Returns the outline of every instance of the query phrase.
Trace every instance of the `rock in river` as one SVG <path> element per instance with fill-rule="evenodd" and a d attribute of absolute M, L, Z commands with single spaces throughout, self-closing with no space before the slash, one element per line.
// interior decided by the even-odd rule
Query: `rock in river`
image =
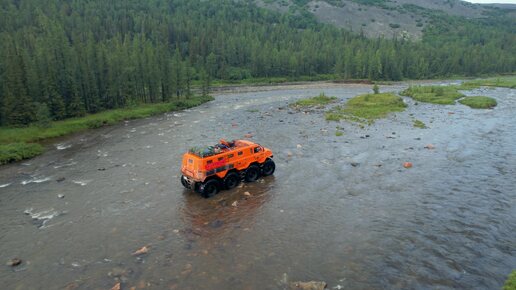
<path fill-rule="evenodd" d="M 288 287 L 292 290 L 322 290 L 326 289 L 327 284 L 324 282 L 315 281 L 311 281 L 309 282 L 294 282 L 290 283 L 290 287 Z"/>
<path fill-rule="evenodd" d="M 5 264 L 8 266 L 14 267 L 20 265 L 22 262 L 22 260 L 18 258 L 14 258 L 10 260 Z"/>

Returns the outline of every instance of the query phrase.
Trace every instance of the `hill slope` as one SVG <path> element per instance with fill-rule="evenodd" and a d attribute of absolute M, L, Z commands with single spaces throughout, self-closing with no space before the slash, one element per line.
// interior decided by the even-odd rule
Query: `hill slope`
<path fill-rule="evenodd" d="M 297 0 L 295 5 L 280 6 L 279 12 L 258 7 L 253 0 L 148 0 L 77 1 L 59 0 L 0 0 L 0 115 L 0 125 L 25 125 L 39 120 L 60 119 L 142 103 L 154 103 L 190 97 L 194 85 L 202 86 L 204 93 L 212 79 L 238 81 L 246 79 L 280 77 L 285 79 L 316 78 L 323 73 L 326 78 L 350 79 L 393 80 L 516 72 L 516 38 L 513 18 L 507 17 L 504 10 L 487 9 L 472 20 L 411 5 L 402 7 L 409 13 L 425 16 L 421 41 L 387 38 L 369 39 L 362 35 L 319 22 L 310 10 L 313 5 L 323 6 L 320 2 Z M 399 11 L 381 7 L 381 0 L 354 0 L 373 4 L 360 6 L 372 10 Z M 326 0 L 324 5 L 343 5 L 337 0 Z M 392 22 L 392 29 L 402 29 Z M 259 5 L 278 5 L 264 2 Z M 353 5 L 346 2 L 344 8 Z"/>
<path fill-rule="evenodd" d="M 304 10 L 314 15 L 317 20 L 360 33 L 364 33 L 367 37 L 375 37 L 379 36 L 390 37 L 394 36 L 412 39 L 421 39 L 425 28 L 433 23 L 434 18 L 441 16 L 452 16 L 466 19 L 499 18 L 512 12 L 498 9 L 492 5 L 479 5 L 457 0 L 323 0 L 315 1 L 309 0 L 305 1 L 293 0 L 256 0 L 255 3 L 259 6 L 269 9 L 281 11 L 285 13 L 289 11 Z M 510 17 L 516 16 L 513 13 Z"/>

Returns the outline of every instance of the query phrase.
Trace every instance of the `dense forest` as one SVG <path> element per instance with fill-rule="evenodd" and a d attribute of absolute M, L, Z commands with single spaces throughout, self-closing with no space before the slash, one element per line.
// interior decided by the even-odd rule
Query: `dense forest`
<path fill-rule="evenodd" d="M 399 39 L 369 39 L 361 35 L 319 23 L 309 14 L 300 12 L 283 14 L 259 8 L 247 1 L 216 0 L 108 0 L 0 0 L 0 125 L 25 125 L 47 117 L 57 120 L 140 103 L 164 102 L 176 98 L 188 98 L 192 93 L 192 83 L 201 85 L 204 93 L 212 79 L 239 80 L 248 78 L 283 76 L 292 77 L 334 74 L 346 79 L 398 80 L 406 78 L 416 79 L 460 75 L 470 76 L 489 73 L 508 73 L 516 71 L 516 36 L 513 30 L 514 20 L 502 17 L 490 17 L 476 21 L 436 15 L 434 24 L 426 30 L 422 41 L 415 42 Z"/>

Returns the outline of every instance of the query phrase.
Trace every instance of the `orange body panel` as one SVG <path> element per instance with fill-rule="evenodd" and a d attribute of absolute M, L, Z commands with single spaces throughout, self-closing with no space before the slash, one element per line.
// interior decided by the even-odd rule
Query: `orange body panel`
<path fill-rule="evenodd" d="M 201 157 L 193 153 L 188 152 L 183 155 L 182 166 L 181 171 L 184 176 L 195 182 L 203 182 L 208 178 L 214 176 L 223 179 L 229 171 L 233 170 L 242 171 L 246 169 L 253 163 L 262 164 L 273 155 L 271 150 L 251 141 L 243 140 L 235 140 L 234 145 L 228 148 L 222 149 L 220 153 L 205 157 Z"/>

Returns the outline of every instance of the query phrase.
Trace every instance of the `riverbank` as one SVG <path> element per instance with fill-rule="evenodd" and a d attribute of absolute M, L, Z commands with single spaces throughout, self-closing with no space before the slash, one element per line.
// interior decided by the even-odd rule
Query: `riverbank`
<path fill-rule="evenodd" d="M 83 117 L 52 122 L 48 127 L 40 127 L 36 125 L 20 128 L 0 128 L 0 165 L 19 161 L 37 156 L 45 151 L 43 146 L 37 143 L 47 139 L 63 136 L 88 129 L 92 129 L 114 124 L 125 120 L 143 118 L 167 112 L 181 110 L 197 106 L 214 99 L 209 96 L 197 96 L 186 99 L 179 99 L 167 103 L 147 104 L 126 108 L 110 110 L 95 114 L 88 115 Z"/>
<path fill-rule="evenodd" d="M 112 110 L 77 118 L 53 122 L 50 127 L 44 128 L 33 126 L 22 128 L 0 128 L 0 165 L 35 157 L 45 151 L 42 145 L 37 142 L 47 139 L 66 135 L 80 131 L 115 124 L 123 120 L 143 118 L 171 111 L 180 110 L 197 106 L 213 99 L 209 97 L 193 97 L 189 99 L 181 99 L 167 103 L 149 104 L 135 107 Z M 289 78 L 285 77 L 248 79 L 239 81 L 217 81 L 212 83 L 211 93 L 223 94 L 242 93 L 289 89 L 319 89 L 338 88 L 345 84 L 351 86 L 370 86 L 374 83 L 385 85 L 396 85 L 403 82 L 390 82 L 386 81 L 374 82 L 366 80 L 340 80 L 337 75 L 328 74 L 309 77 Z M 497 76 L 483 79 L 459 78 L 463 80 L 470 79 L 457 88 L 459 89 L 470 89 L 482 86 L 505 87 L 512 88 L 516 86 L 516 76 Z M 421 80 L 413 82 L 421 83 L 434 82 L 438 80 Z"/>

